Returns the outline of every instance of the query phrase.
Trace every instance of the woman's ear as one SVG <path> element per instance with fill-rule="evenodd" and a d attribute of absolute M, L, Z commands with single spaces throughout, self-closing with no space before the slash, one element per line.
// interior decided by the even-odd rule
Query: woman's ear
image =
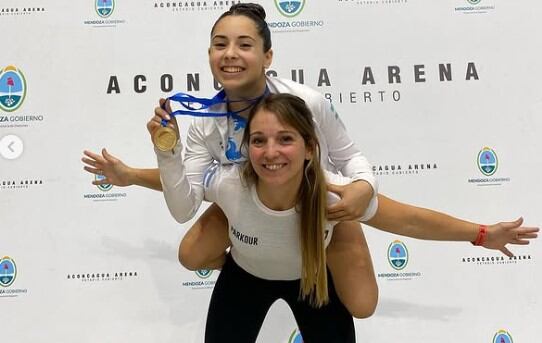
<path fill-rule="evenodd" d="M 267 69 L 271 66 L 273 58 L 273 50 L 271 49 L 269 49 L 265 54 L 264 68 Z"/>
<path fill-rule="evenodd" d="M 314 142 L 310 141 L 312 142 L 308 142 L 307 146 L 306 144 L 305 160 L 310 160 L 313 158 L 315 146 L 314 148 Z"/>

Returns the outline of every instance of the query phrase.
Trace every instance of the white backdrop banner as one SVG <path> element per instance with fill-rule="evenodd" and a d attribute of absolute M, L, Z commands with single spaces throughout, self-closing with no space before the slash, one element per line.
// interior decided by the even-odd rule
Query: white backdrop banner
<path fill-rule="evenodd" d="M 219 271 L 188 272 L 177 261 L 178 243 L 192 222 L 180 226 L 170 216 L 161 193 L 137 187 L 95 186 L 80 160 L 84 149 L 98 152 L 104 147 L 131 166 L 156 167 L 156 158 L 145 126 L 159 98 L 181 91 L 208 98 L 217 92 L 207 61 L 210 28 L 218 16 L 237 1 L 84 0 L 65 2 L 40 0 L 2 0 L 0 10 L 0 126 L 0 332 L 5 342 L 202 342 L 208 304 Z M 489 224 L 524 217 L 527 226 L 540 226 L 541 158 L 542 100 L 542 46 L 536 38 L 542 36 L 540 1 L 460 0 L 304 0 L 298 1 L 262 0 L 273 35 L 274 61 L 268 73 L 305 84 L 323 93 L 341 114 L 350 134 L 372 163 L 383 193 L 401 201 L 438 210 L 469 220 Z M 355 321 L 358 342 L 529 343 L 538 342 L 537 318 L 542 318 L 540 260 L 542 256 L 540 242 L 512 247 L 515 258 L 464 243 L 427 242 L 393 235 L 365 227 L 381 293 L 378 308 L 371 318 Z M 303 342 L 287 304 L 276 302 L 265 319 L 258 343 L 298 343 Z M 184 131 L 189 120 L 180 119 Z"/>

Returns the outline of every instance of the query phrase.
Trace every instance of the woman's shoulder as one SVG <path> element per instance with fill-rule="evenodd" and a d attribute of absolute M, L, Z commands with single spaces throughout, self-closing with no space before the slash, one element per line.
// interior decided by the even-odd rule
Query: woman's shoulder
<path fill-rule="evenodd" d="M 350 178 L 328 170 L 324 170 L 324 175 L 327 183 L 329 183 L 337 185 L 343 185 L 350 184 L 353 180 Z"/>
<path fill-rule="evenodd" d="M 298 83 L 294 81 L 286 79 L 274 77 L 268 77 L 268 84 L 270 88 L 272 93 L 287 93 L 298 96 L 304 100 L 310 108 L 313 104 L 319 104 L 323 101 L 326 101 L 325 97 L 321 93 L 314 89 L 306 85 Z"/>
<path fill-rule="evenodd" d="M 327 183 L 337 185 L 344 185 L 352 183 L 352 179 L 341 175 L 337 173 L 326 170 L 324 170 L 324 172 L 325 178 Z M 327 200 L 328 204 L 333 204 L 339 201 L 340 197 L 335 193 L 328 191 L 327 194 Z"/>

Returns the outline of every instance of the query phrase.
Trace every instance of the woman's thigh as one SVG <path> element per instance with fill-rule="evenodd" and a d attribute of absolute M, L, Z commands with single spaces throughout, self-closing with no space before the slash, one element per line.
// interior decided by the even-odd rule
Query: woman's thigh
<path fill-rule="evenodd" d="M 205 343 L 214 343 L 232 342 L 239 343 L 254 343 L 258 335 L 269 308 L 276 299 L 266 289 L 266 281 L 254 277 L 237 266 L 229 254 L 215 285 L 209 307 L 205 333 Z"/>
<path fill-rule="evenodd" d="M 328 285 L 329 303 L 319 308 L 312 307 L 307 301 L 303 301 L 299 299 L 299 283 L 291 289 L 285 299 L 291 308 L 304 341 L 310 343 L 355 343 L 355 330 L 352 316 L 337 296 L 330 273 L 328 271 Z"/>
<path fill-rule="evenodd" d="M 358 222 L 339 222 L 334 229 L 332 239 L 326 251 L 327 257 L 327 265 L 332 275 L 334 284 L 339 298 L 353 316 L 357 318 L 366 318 L 372 315 L 375 311 L 378 300 L 378 288 L 376 280 L 369 250 L 365 237 Z"/>
<path fill-rule="evenodd" d="M 221 268 L 224 262 L 225 250 L 231 245 L 228 235 L 228 222 L 226 217 L 218 205 L 212 204 L 197 220 L 184 236 L 179 247 L 179 260 L 183 266 L 190 270 L 205 269 L 217 269 Z"/>

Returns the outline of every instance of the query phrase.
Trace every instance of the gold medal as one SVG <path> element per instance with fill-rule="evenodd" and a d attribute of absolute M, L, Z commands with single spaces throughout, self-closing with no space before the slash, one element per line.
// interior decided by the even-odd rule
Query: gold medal
<path fill-rule="evenodd" d="M 177 142 L 177 136 L 176 131 L 169 127 L 158 127 L 154 132 L 152 136 L 153 143 L 159 150 L 164 151 L 170 151 L 176 146 Z"/>

